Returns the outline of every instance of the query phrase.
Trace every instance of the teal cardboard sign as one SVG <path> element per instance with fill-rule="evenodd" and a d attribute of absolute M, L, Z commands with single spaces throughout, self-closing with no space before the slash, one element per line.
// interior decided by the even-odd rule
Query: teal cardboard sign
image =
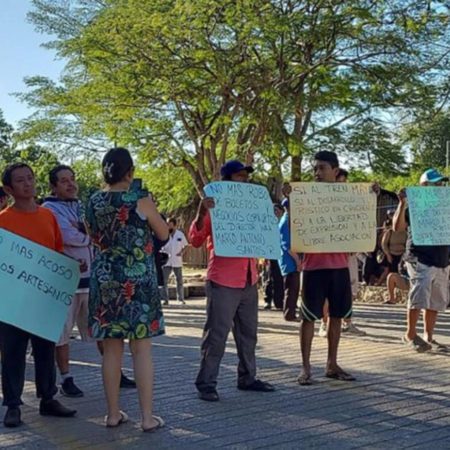
<path fill-rule="evenodd" d="M 411 187 L 406 189 L 407 195 L 411 230 L 413 243 L 416 245 L 450 245 L 450 187 L 426 186 L 420 187 Z"/>
<path fill-rule="evenodd" d="M 0 228 L 0 288 L 1 292 L 0 309 L 0 321 L 7 323 L 46 339 L 55 342 L 59 341 L 67 316 L 68 310 L 79 281 L 79 262 Z"/>
<path fill-rule="evenodd" d="M 266 187 L 249 183 L 229 182 L 212 182 L 203 188 L 206 196 L 215 198 L 215 207 L 210 210 L 214 243 L 215 255 L 229 257 L 251 257 L 271 259 L 278 259 L 281 254 L 280 236 L 278 228 L 278 222 L 274 212 L 273 204 Z"/>

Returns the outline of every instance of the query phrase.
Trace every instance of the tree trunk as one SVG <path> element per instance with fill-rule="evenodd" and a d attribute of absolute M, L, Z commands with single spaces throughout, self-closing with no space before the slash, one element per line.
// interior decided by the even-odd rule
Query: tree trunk
<path fill-rule="evenodd" d="M 301 170 L 302 156 L 300 155 L 294 155 L 296 156 L 291 156 L 291 181 L 301 181 Z"/>

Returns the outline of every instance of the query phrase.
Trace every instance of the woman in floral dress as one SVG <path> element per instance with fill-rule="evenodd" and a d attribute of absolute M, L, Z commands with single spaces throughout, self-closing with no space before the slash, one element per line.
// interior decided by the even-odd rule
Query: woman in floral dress
<path fill-rule="evenodd" d="M 153 386 L 153 368 L 151 354 L 151 337 L 164 334 L 164 323 L 155 271 L 152 232 L 161 240 L 167 239 L 169 229 L 146 192 L 130 190 L 134 170 L 132 158 L 126 149 L 114 148 L 107 152 L 102 162 L 102 170 L 107 188 L 94 194 L 90 199 L 86 212 L 86 222 L 93 242 L 96 248 L 96 254 L 92 267 L 89 306 L 89 328 L 94 339 L 103 340 L 104 350 L 102 370 L 108 413 L 105 419 L 107 427 L 119 426 L 127 420 L 127 415 L 119 409 L 119 389 L 124 340 L 129 339 L 142 416 L 142 430 L 153 431 L 165 424 L 161 418 L 152 414 Z"/>

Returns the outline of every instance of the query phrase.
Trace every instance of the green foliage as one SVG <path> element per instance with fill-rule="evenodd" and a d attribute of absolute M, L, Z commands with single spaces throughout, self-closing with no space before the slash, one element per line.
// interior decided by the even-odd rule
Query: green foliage
<path fill-rule="evenodd" d="M 71 164 L 71 166 L 75 172 L 77 181 L 79 188 L 79 199 L 86 203 L 91 194 L 97 190 L 101 189 L 103 185 L 103 181 L 100 168 L 101 167 L 101 163 L 99 159 L 93 157 L 89 158 L 85 158 L 76 160 Z"/>
<path fill-rule="evenodd" d="M 407 166 L 404 151 L 399 142 L 394 140 L 392 134 L 388 132 L 387 128 L 378 120 L 368 117 L 351 125 L 346 143 L 346 150 L 350 157 L 352 162 L 352 167 L 365 169 L 383 176 L 389 176 L 407 173 Z"/>
<path fill-rule="evenodd" d="M 447 145 L 450 151 L 450 111 L 445 112 L 441 112 L 431 119 L 433 120 L 417 122 L 411 126 L 406 128 L 405 133 L 405 137 L 411 144 L 411 150 L 414 157 L 414 165 L 419 169 L 425 170 L 431 167 L 445 167 L 446 163 L 446 155 Z"/>
<path fill-rule="evenodd" d="M 387 108 L 411 111 L 420 108 L 432 110 L 438 98 L 445 96 L 446 50 L 449 26 L 446 6 L 442 3 L 411 0 L 350 1 L 333 0 L 322 2 L 307 0 L 282 1 L 260 0 L 221 2 L 209 0 L 80 0 L 73 2 L 62 0 L 35 0 L 30 19 L 38 28 L 55 36 L 50 46 L 69 62 L 59 84 L 37 76 L 27 81 L 31 91 L 22 97 L 40 112 L 24 123 L 23 138 L 65 142 L 70 147 L 79 142 L 81 148 L 97 148 L 111 142 L 130 147 L 143 154 L 158 167 L 179 167 L 187 171 L 198 193 L 209 180 L 219 178 L 220 165 L 232 154 L 255 164 L 280 177 L 283 170 L 291 170 L 291 178 L 299 179 L 302 159 L 320 146 L 337 147 L 342 136 L 342 124 Z M 352 140 L 357 166 L 366 167 L 369 154 L 373 169 L 388 174 L 404 168 L 397 145 L 386 136 L 379 138 L 376 147 L 368 152 L 356 130 Z M 181 180 L 174 196 L 182 201 L 186 186 L 182 177 L 176 176 L 175 181 Z"/>
<path fill-rule="evenodd" d="M 162 212 L 169 213 L 181 208 L 191 205 L 197 196 L 192 180 L 188 173 L 182 168 L 173 168 L 166 166 L 160 167 L 156 167 L 149 165 L 138 165 L 135 176 L 143 179 L 143 185 L 152 193 Z"/>

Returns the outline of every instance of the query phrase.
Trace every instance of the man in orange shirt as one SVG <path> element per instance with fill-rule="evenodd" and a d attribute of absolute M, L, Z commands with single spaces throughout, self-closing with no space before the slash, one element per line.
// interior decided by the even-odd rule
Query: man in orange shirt
<path fill-rule="evenodd" d="M 25 376 L 26 353 L 29 340 L 31 340 L 35 364 L 35 379 L 37 395 L 40 399 L 40 414 L 45 415 L 63 417 L 73 416 L 76 412 L 63 406 L 58 400 L 52 399 L 56 392 L 55 347 L 54 343 L 11 325 L 0 322 L 0 339 L 2 374 L 3 405 L 8 407 L 4 420 L 5 427 L 18 427 L 21 423 L 21 413 L 20 408 Z M 48 248 L 59 252 L 63 252 L 63 241 L 56 219 L 50 211 L 37 205 L 35 201 L 36 191 L 34 174 L 31 168 L 23 163 L 17 163 L 7 167 L 4 172 L 2 178 L 4 189 L 14 200 L 14 204 L 0 213 L 0 228 L 4 229 Z"/>
<path fill-rule="evenodd" d="M 256 362 L 255 353 L 257 338 L 257 324 L 258 302 L 256 258 L 224 257 L 215 255 L 212 234 L 211 218 L 208 210 L 214 207 L 214 199 L 206 198 L 201 201 L 196 217 L 189 230 L 189 238 L 193 247 L 199 247 L 206 241 L 209 254 L 206 289 L 207 297 L 207 315 L 201 350 L 202 355 L 200 369 L 196 381 L 199 399 L 207 401 L 218 401 L 219 397 L 216 388 L 220 363 L 224 353 L 228 334 L 232 328 L 239 359 L 237 389 L 265 392 L 275 391 L 271 384 L 256 379 Z M 222 181 L 247 182 L 249 173 L 253 172 L 253 168 L 231 159 L 221 169 Z"/>

